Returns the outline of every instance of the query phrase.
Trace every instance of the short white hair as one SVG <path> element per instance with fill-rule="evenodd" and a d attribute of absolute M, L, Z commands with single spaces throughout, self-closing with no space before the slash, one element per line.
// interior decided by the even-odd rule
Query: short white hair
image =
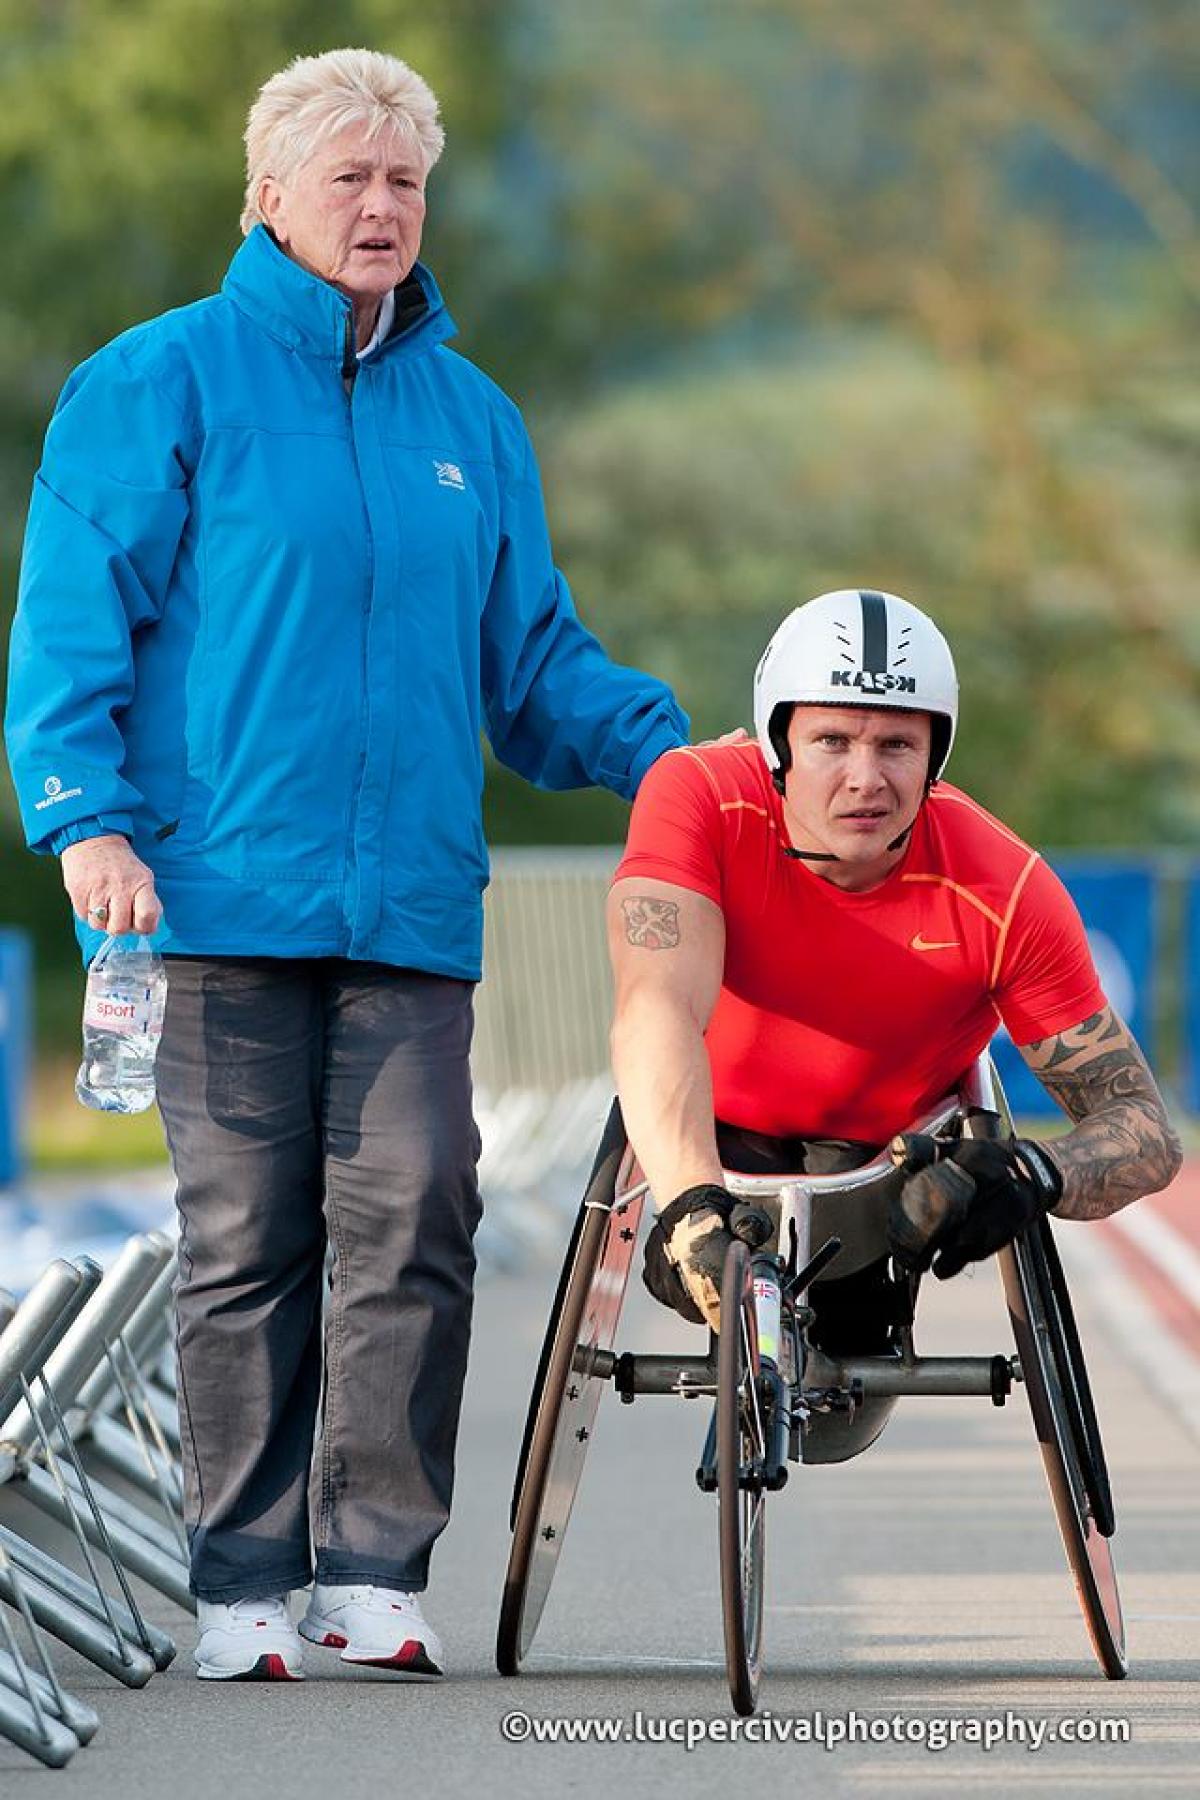
<path fill-rule="evenodd" d="M 258 199 L 266 176 L 286 183 L 313 154 L 320 142 L 354 125 L 366 125 L 372 138 L 388 128 L 395 129 L 421 157 L 426 175 L 440 156 L 445 141 L 436 97 L 426 82 L 407 64 L 394 56 L 361 48 L 341 48 L 313 56 L 298 57 L 264 83 L 249 112 L 245 134 L 247 180 L 240 227 L 245 235 L 264 219 Z"/>

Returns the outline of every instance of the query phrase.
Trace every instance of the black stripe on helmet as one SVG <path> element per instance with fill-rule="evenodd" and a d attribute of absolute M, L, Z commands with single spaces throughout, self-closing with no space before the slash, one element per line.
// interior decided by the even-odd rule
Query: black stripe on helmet
<path fill-rule="evenodd" d="M 885 674 L 888 670 L 887 610 L 885 599 L 880 592 L 860 591 L 862 614 L 862 665 L 864 673 Z"/>

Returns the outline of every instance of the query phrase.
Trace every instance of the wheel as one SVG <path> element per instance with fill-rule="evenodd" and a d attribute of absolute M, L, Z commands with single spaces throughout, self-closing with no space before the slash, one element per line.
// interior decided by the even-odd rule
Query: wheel
<path fill-rule="evenodd" d="M 611 1355 L 637 1238 L 644 1193 L 633 1155 L 627 1144 L 618 1105 L 614 1103 L 568 1249 L 539 1361 L 519 1457 L 510 1518 L 512 1538 L 497 1635 L 496 1660 L 501 1674 L 516 1675 L 532 1644 L 547 1600 L 591 1437 L 601 1396 L 612 1375 Z"/>
<path fill-rule="evenodd" d="M 1123 1616 L 1110 1540 L 1115 1531 L 1115 1515 L 1102 1443 L 1072 1306 L 1049 1220 L 1045 1219 L 996 1254 L 1026 1391 L 1054 1508 L 1084 1619 L 1097 1660 L 1108 1679 L 1122 1679 L 1128 1673 Z M 993 1068 L 998 1114 L 977 1114 L 969 1128 L 973 1135 L 1012 1134 L 1012 1117 Z"/>
<path fill-rule="evenodd" d="M 1063 1375 L 1064 1400 L 1086 1494 L 1099 1532 L 1108 1539 L 1115 1534 L 1115 1515 L 1106 1461 L 1086 1368 L 1067 1286 L 1052 1229 L 1047 1221 L 1041 1226 L 1036 1239 L 1028 1248 L 1043 1298 L 1057 1364 Z"/>
<path fill-rule="evenodd" d="M 736 1239 L 727 1251 L 722 1278 L 722 1329 L 719 1337 L 716 1410 L 716 1446 L 721 1590 L 727 1675 L 734 1708 L 742 1716 L 754 1712 L 761 1670 L 764 1581 L 766 1489 L 762 1479 L 768 1448 L 768 1430 L 758 1383 L 759 1357 L 751 1256 L 746 1244 Z"/>
<path fill-rule="evenodd" d="M 1026 1390 L 1056 1514 L 1081 1608 L 1097 1659 L 1107 1678 L 1122 1679 L 1127 1673 L 1124 1625 L 1110 1538 L 1115 1526 L 1108 1476 L 1085 1367 L 1063 1274 L 1047 1219 L 999 1252 L 1001 1274 Z"/>

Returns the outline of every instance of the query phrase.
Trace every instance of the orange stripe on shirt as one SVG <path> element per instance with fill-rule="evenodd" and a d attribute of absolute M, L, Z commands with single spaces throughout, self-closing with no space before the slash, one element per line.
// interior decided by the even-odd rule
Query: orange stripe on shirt
<path fill-rule="evenodd" d="M 1001 927 L 989 982 L 989 989 L 994 989 L 999 977 L 1001 963 L 1011 925 L 1020 896 L 1032 870 L 1039 859 L 1038 852 L 1031 852 L 1014 885 Z"/>
<path fill-rule="evenodd" d="M 946 886 L 972 905 L 1000 929 L 1004 929 L 1004 922 L 998 914 L 969 889 L 947 877 L 929 873 L 906 873 L 901 876 L 902 882 L 909 883 L 921 882 Z"/>
<path fill-rule="evenodd" d="M 702 769 L 715 797 L 720 803 L 720 787 L 706 759 L 698 755 L 692 746 L 676 746 L 674 750 L 667 754 L 681 754 L 697 765 Z"/>
<path fill-rule="evenodd" d="M 928 797 L 939 805 L 950 804 L 965 807 L 983 824 L 992 828 L 1000 836 L 1024 850 L 1028 848 L 1024 841 L 1013 831 L 987 812 L 967 794 L 942 791 L 937 791 Z"/>

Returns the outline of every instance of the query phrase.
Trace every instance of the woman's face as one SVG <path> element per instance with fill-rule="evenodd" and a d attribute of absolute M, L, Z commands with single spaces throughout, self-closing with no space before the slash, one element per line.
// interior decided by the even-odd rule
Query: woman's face
<path fill-rule="evenodd" d="M 332 284 L 358 303 L 377 302 L 408 275 L 418 256 L 425 211 L 425 170 L 421 154 L 394 131 L 385 131 L 370 140 L 365 126 L 353 126 L 324 143 L 285 185 L 269 176 L 262 184 L 260 209 L 279 244 L 302 266 Z"/>

